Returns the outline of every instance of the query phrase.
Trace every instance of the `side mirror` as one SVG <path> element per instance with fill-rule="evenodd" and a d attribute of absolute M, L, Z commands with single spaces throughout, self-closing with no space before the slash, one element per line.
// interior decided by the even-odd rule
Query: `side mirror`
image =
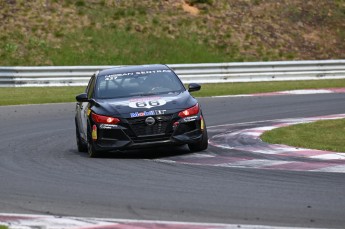
<path fill-rule="evenodd" d="M 201 85 L 194 83 L 190 83 L 188 86 L 188 90 L 189 92 L 198 91 L 201 89 Z"/>
<path fill-rule="evenodd" d="M 81 94 L 80 94 L 76 96 L 76 100 L 79 102 L 89 102 L 88 95 L 87 97 L 87 93 L 83 93 Z"/>

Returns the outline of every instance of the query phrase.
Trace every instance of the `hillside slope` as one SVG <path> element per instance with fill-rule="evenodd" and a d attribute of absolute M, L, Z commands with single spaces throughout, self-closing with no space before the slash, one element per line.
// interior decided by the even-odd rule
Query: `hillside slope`
<path fill-rule="evenodd" d="M 166 63 L 221 62 L 240 61 L 343 59 L 345 59 L 345 0 L 188 0 L 141 1 L 131 0 L 61 0 L 0 0 L 0 65 L 56 65 L 131 64 L 160 62 Z"/>

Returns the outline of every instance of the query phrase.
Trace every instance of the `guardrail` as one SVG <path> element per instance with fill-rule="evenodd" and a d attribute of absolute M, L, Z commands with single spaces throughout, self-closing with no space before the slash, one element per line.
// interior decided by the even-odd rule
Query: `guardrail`
<path fill-rule="evenodd" d="M 345 60 L 324 60 L 320 61 L 285 61 L 263 62 L 219 63 L 189 64 L 168 64 L 174 70 L 184 83 L 188 83 L 192 82 L 199 83 L 214 83 L 237 82 L 251 82 L 274 81 L 308 80 L 329 79 L 336 79 L 345 78 Z M 91 75 L 98 70 L 120 66 L 46 66 L 42 67 L 0 67 L 0 87 L 18 87 L 41 86 L 82 86 L 86 85 Z"/>

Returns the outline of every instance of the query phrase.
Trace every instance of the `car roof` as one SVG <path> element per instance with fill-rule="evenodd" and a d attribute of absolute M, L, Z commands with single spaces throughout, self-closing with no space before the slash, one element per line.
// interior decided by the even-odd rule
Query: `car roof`
<path fill-rule="evenodd" d="M 160 64 L 153 64 L 149 65 L 140 65 L 124 66 L 107 69 L 100 71 L 98 75 L 109 75 L 123 73 L 131 72 L 144 71 L 163 70 L 171 70 L 166 65 Z"/>

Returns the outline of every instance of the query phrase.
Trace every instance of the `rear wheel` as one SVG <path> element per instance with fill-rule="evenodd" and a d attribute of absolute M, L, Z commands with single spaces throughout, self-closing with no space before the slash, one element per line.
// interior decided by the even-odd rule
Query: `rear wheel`
<path fill-rule="evenodd" d="M 190 150 L 191 151 L 196 152 L 206 150 L 208 146 L 208 136 L 206 127 L 205 127 L 201 140 L 199 142 L 195 143 L 188 144 L 188 146 Z"/>

